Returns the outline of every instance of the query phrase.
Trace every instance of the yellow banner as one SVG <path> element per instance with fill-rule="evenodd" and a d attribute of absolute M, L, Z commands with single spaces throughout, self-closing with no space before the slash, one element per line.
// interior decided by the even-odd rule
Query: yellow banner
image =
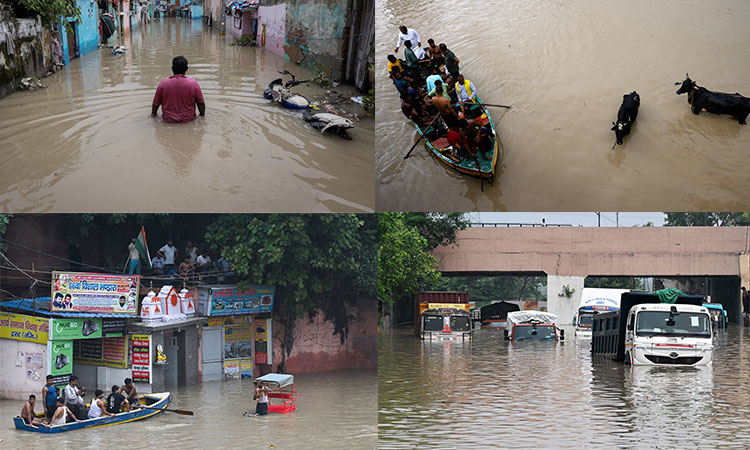
<path fill-rule="evenodd" d="M 435 303 L 429 303 L 427 309 L 451 308 L 466 310 L 468 311 L 469 309 L 469 305 L 467 304 L 453 303 L 449 304 Z"/>
<path fill-rule="evenodd" d="M 208 327 L 221 326 L 223 325 L 223 318 L 221 317 L 210 317 L 209 316 L 207 325 Z"/>
<path fill-rule="evenodd" d="M 0 338 L 25 341 L 46 344 L 48 340 L 49 323 L 49 319 L 32 316 L 0 312 Z"/>

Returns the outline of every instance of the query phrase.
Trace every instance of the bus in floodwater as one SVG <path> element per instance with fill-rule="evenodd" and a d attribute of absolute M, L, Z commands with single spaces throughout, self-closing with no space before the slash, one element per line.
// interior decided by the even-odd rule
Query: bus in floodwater
<path fill-rule="evenodd" d="M 586 337 L 590 338 L 592 334 L 593 317 L 598 313 L 603 312 L 618 311 L 620 308 L 620 301 L 622 294 L 631 291 L 627 289 L 591 288 L 584 288 L 582 291 L 581 299 L 573 321 L 576 337 Z"/>

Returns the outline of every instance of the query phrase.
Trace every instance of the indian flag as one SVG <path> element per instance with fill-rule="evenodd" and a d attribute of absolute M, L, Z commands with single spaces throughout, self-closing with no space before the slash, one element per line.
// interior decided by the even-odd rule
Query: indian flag
<path fill-rule="evenodd" d="M 145 233 L 145 227 L 142 226 L 141 230 L 139 234 L 136 239 L 135 246 L 138 251 L 142 261 L 145 260 L 149 268 L 151 268 L 151 260 L 150 255 L 147 244 Z"/>

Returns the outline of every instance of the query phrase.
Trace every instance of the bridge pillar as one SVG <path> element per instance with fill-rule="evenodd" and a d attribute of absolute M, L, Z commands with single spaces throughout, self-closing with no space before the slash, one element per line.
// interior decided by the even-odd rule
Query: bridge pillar
<path fill-rule="evenodd" d="M 710 278 L 710 293 L 712 302 L 722 304 L 727 313 L 727 318 L 729 323 L 740 324 L 742 320 L 741 309 L 741 303 L 740 278 L 735 276 L 716 276 Z"/>
<path fill-rule="evenodd" d="M 558 324 L 563 325 L 567 325 L 572 324 L 573 317 L 576 313 L 581 298 L 585 277 L 581 276 L 569 276 L 547 275 L 547 299 L 548 311 L 558 316 Z M 563 292 L 573 293 L 568 298 Z"/>

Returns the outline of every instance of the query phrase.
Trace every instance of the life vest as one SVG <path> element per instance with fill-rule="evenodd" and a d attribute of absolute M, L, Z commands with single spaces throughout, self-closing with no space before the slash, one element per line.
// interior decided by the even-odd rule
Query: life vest
<path fill-rule="evenodd" d="M 464 87 L 467 93 L 468 98 L 471 98 L 473 92 L 472 91 L 470 87 L 470 80 L 466 79 L 465 79 L 464 83 Z M 455 88 L 458 94 L 460 85 L 457 81 L 455 87 Z"/>

